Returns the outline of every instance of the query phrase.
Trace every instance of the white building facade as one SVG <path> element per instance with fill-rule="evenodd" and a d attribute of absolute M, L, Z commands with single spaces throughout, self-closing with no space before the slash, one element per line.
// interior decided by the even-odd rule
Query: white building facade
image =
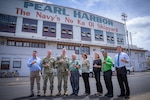
<path fill-rule="evenodd" d="M 92 68 L 92 64 L 94 57 L 94 53 L 99 52 L 102 59 L 101 49 L 105 49 L 108 51 L 108 55 L 114 59 L 116 52 L 116 46 L 121 45 L 125 51 L 128 47 L 126 43 L 126 37 L 124 25 L 123 23 L 119 22 L 100 16 L 87 12 L 76 9 L 65 7 L 49 4 L 25 0 L 13 0 L 13 2 L 10 0 L 5 0 L 0 2 L 0 59 L 1 71 L 12 71 L 17 70 L 20 76 L 29 76 L 29 69 L 26 65 L 27 61 L 32 55 L 33 50 L 38 50 L 38 55 L 42 60 L 47 54 L 47 50 L 51 49 L 53 52 L 53 57 L 55 58 L 61 54 L 62 47 L 67 49 L 67 55 L 71 60 L 71 56 L 73 53 L 77 54 L 77 59 L 82 60 L 81 55 L 83 52 L 87 53 Z M 146 59 L 145 54 L 146 50 L 140 49 L 142 48 L 132 47 L 131 50 L 131 64 L 134 68 L 135 71 L 141 71 L 145 70 L 146 66 Z"/>

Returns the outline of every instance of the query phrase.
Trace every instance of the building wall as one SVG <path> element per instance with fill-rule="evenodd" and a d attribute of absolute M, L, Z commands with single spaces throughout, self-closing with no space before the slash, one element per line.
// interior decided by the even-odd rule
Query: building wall
<path fill-rule="evenodd" d="M 94 57 L 94 53 L 99 52 L 102 59 L 103 57 L 101 51 L 102 47 L 106 47 L 111 50 L 112 46 L 114 49 L 117 45 L 121 45 L 124 49 L 125 48 L 127 47 L 126 42 L 126 37 L 125 33 L 124 24 L 121 23 L 107 18 L 79 10 L 60 6 L 42 3 L 34 2 L 23 0 L 14 0 L 10 4 L 10 0 L 3 0 L 0 4 L 0 18 L 3 15 L 15 16 L 17 17 L 16 21 L 15 32 L 6 32 L 7 30 L 3 31 L 3 25 L 0 25 L 0 43 L 1 41 L 0 50 L 0 65 L 3 65 L 1 64 L 3 60 L 10 60 L 10 67 L 9 71 L 19 70 L 20 76 L 28 76 L 29 74 L 29 70 L 26 65 L 28 59 L 32 56 L 32 52 L 33 50 L 37 50 L 38 52 L 38 56 L 42 59 L 46 56 L 47 50 L 51 49 L 53 52 L 53 57 L 55 58 L 59 55 L 61 54 L 61 49 L 58 49 L 57 46 L 60 43 L 67 43 L 75 45 L 86 46 L 90 47 L 90 54 L 88 54 L 88 57 L 90 61 L 91 68 L 92 70 L 92 64 Z M 36 41 L 40 43 L 41 42 L 45 43 L 45 48 L 23 47 L 12 46 L 8 46 L 8 40 L 10 40 L 17 39 L 21 41 L 32 41 L 32 42 Z M 46 20 L 46 22 L 51 22 L 56 23 L 56 37 L 48 36 L 43 36 L 43 31 L 44 27 L 43 24 Z M 25 18 L 28 19 L 37 20 L 37 32 L 27 32 L 23 31 L 23 21 Z M 135 68 L 136 71 L 140 71 L 144 70 L 144 66 L 145 59 L 138 54 L 140 52 L 133 52 L 133 56 L 130 58 L 134 59 Z M 61 37 L 62 33 L 62 24 L 71 25 L 72 27 L 73 38 L 63 38 Z M 90 29 L 90 33 L 91 37 L 90 40 L 82 40 L 82 31 L 81 27 Z M 103 32 L 103 41 L 97 41 L 95 37 L 96 35 L 95 30 L 98 30 Z M 21 68 L 13 68 L 13 63 L 16 59 L 17 60 L 21 61 Z M 71 54 L 75 53 L 75 50 L 67 50 L 67 55 L 71 60 Z M 122 44 L 118 44 L 118 39 L 117 39 L 119 35 L 122 35 L 123 42 Z M 109 33 L 110 37 L 113 33 L 113 38 L 114 40 L 112 44 L 112 41 L 107 41 L 108 37 L 107 36 Z M 112 57 L 113 61 L 114 60 L 115 52 L 109 52 L 108 55 Z M 82 60 L 81 55 L 81 51 L 78 55 L 77 53 L 77 60 L 78 58 L 81 62 Z M 48 7 L 51 8 L 52 12 L 45 10 L 44 12 L 44 9 L 48 9 Z M 96 21 L 92 19 L 94 17 L 100 19 Z M 1 20 L 0 24 L 2 24 L 4 20 Z M 37 13 L 42 13 L 42 15 L 38 15 Z M 60 12 L 57 10 L 61 9 Z M 92 16 L 91 19 L 90 18 L 89 20 L 90 16 Z"/>

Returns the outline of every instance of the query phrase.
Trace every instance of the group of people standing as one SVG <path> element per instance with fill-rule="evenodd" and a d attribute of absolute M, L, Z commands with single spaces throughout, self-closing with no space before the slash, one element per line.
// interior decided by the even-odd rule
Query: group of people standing
<path fill-rule="evenodd" d="M 66 55 L 66 49 L 64 48 L 63 47 L 61 55 L 56 58 L 56 60 L 51 56 L 52 52 L 51 50 L 48 50 L 47 56 L 42 60 L 41 59 L 37 57 L 37 51 L 33 51 L 33 53 L 32 57 L 28 60 L 27 65 L 30 69 L 30 75 L 31 93 L 30 97 L 34 96 L 34 90 L 33 92 L 34 85 L 34 81 L 36 78 L 37 88 L 37 96 L 40 96 L 40 76 L 42 72 L 42 67 L 44 71 L 43 76 L 43 95 L 46 96 L 47 84 L 48 79 L 49 79 L 50 85 L 50 96 L 53 96 L 54 84 L 54 75 L 53 73 L 55 68 L 57 68 L 57 72 L 58 84 L 57 89 L 58 87 L 58 92 L 55 96 L 59 96 L 61 95 L 62 83 L 63 80 L 64 84 L 63 86 L 64 90 L 64 94 L 62 94 L 66 96 L 68 95 L 67 90 L 68 75 L 70 77 L 70 81 L 72 88 L 72 93 L 69 95 L 73 95 L 78 96 L 79 90 L 79 78 L 80 76 L 79 71 L 80 67 L 82 71 L 82 77 L 84 82 L 85 92 L 82 94 L 86 96 L 91 94 L 89 78 L 90 61 L 88 59 L 87 54 L 83 53 L 82 55 L 83 61 L 82 59 L 81 65 L 77 59 L 76 61 L 76 55 L 72 53 L 72 58 L 69 62 L 69 58 Z M 103 55 L 103 59 L 101 59 L 99 54 L 97 51 L 95 54 L 95 58 L 93 61 L 93 70 L 96 82 L 97 93 L 96 91 L 95 95 L 99 96 L 103 95 L 103 90 L 102 85 L 100 79 L 100 74 L 101 70 L 103 73 L 105 83 L 107 91 L 107 93 L 103 96 L 111 97 L 113 97 L 113 89 L 112 76 L 112 72 L 111 67 L 112 69 L 113 63 L 112 58 L 108 56 L 106 51 L 102 51 Z M 122 50 L 121 46 L 117 46 L 117 55 L 115 56 L 115 60 L 114 65 L 116 70 L 115 71 L 119 84 L 121 92 L 119 96 L 117 97 L 122 97 L 129 98 L 130 92 L 130 91 L 127 78 L 126 65 L 129 61 L 129 57 L 126 53 L 122 52 Z"/>

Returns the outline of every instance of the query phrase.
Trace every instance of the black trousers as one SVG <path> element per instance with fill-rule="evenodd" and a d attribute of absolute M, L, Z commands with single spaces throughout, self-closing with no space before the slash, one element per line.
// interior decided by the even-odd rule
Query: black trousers
<path fill-rule="evenodd" d="M 90 90 L 89 77 L 89 73 L 82 73 L 82 77 L 84 82 L 85 89 L 85 93 L 86 93 L 90 94 Z"/>
<path fill-rule="evenodd" d="M 129 96 L 130 95 L 130 91 L 127 78 L 127 71 L 125 67 L 125 66 L 120 68 L 116 68 L 117 72 L 117 77 L 119 85 L 121 90 L 121 94 L 124 95 Z"/>
<path fill-rule="evenodd" d="M 105 72 L 104 73 L 104 79 L 106 87 L 108 92 L 106 93 L 109 95 L 113 95 L 113 90 L 112 77 L 112 72 L 113 71 L 109 70 Z"/>
<path fill-rule="evenodd" d="M 100 79 L 100 71 L 94 71 L 95 78 L 96 82 L 97 92 L 103 93 L 103 91 Z"/>

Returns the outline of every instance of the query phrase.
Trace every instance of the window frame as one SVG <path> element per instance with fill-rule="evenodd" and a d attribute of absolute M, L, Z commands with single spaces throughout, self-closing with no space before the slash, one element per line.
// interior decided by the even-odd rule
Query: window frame
<path fill-rule="evenodd" d="M 98 41 L 104 41 L 104 35 L 102 30 L 95 30 L 97 29 L 94 30 L 95 36 L 95 40 Z"/>
<path fill-rule="evenodd" d="M 73 39 L 73 26 L 71 25 L 65 24 L 61 24 L 61 38 L 69 39 Z"/>
<path fill-rule="evenodd" d="M 21 68 L 21 61 L 13 61 L 13 68 L 17 68 Z M 19 67 L 18 66 L 16 67 L 14 65 L 15 62 L 20 62 Z"/>
<path fill-rule="evenodd" d="M 10 68 L 10 59 L 9 61 L 7 60 L 2 60 L 1 63 L 1 70 L 9 70 Z M 9 64 L 2 65 L 3 62 L 8 62 Z M 3 67 L 7 67 L 8 68 L 3 68 Z"/>
<path fill-rule="evenodd" d="M 81 30 L 81 40 L 86 41 L 91 41 L 91 29 L 89 28 L 82 27 L 80 28 Z M 90 33 L 90 37 L 89 35 Z"/>
<path fill-rule="evenodd" d="M 22 32 L 35 33 L 37 33 L 38 21 L 38 20 L 26 18 L 23 18 L 22 27 Z"/>
<path fill-rule="evenodd" d="M 110 32 L 106 32 L 107 42 L 107 43 L 114 44 L 115 44 L 115 42 L 114 39 L 115 41 L 114 33 Z"/>
<path fill-rule="evenodd" d="M 123 34 L 117 34 L 117 44 L 122 45 L 124 45 L 124 38 Z"/>
<path fill-rule="evenodd" d="M 4 14 L 0 14 L 0 32 L 4 32 L 15 33 L 16 32 L 16 28 L 17 18 L 16 16 L 12 16 Z"/>
<path fill-rule="evenodd" d="M 43 33 L 42 34 L 43 36 L 46 36 L 46 37 L 56 37 L 56 23 L 55 22 L 47 22 L 47 21 L 43 21 Z M 44 30 L 46 30 L 45 32 Z M 46 28 L 46 29 L 45 29 Z"/>

